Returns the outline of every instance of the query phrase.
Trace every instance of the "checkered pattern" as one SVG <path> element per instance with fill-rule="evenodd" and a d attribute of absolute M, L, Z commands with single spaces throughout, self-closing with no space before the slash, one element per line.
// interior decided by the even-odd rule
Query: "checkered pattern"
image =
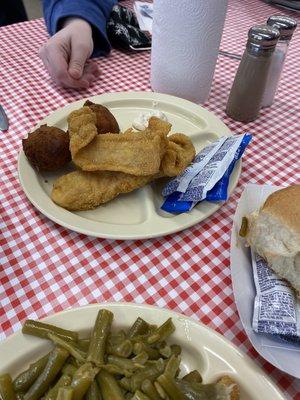
<path fill-rule="evenodd" d="M 41 119 L 56 109 L 81 98 L 108 92 L 135 90 L 149 90 L 149 53 L 127 54 L 113 51 L 109 57 L 97 60 L 102 72 L 99 82 L 84 93 L 57 88 L 51 81 L 37 55 L 38 47 L 48 38 L 42 20 L 36 20 L 2 28 L 0 48 L 1 103 L 7 112 L 11 128 L 1 136 L 1 230 L 0 303 L 1 340 L 18 329 L 26 318 L 39 318 L 66 308 L 104 301 L 122 301 L 152 304 L 184 313 L 220 332 L 256 361 L 284 391 L 289 399 L 300 399 L 300 382 L 279 371 L 260 357 L 252 347 L 243 330 L 233 298 L 229 264 L 230 234 L 236 205 L 245 184 L 250 182 L 261 184 L 287 185 L 296 182 L 295 170 L 299 159 L 299 134 L 297 124 L 299 116 L 299 100 L 297 96 L 297 83 L 299 88 L 299 62 L 300 28 L 296 33 L 291 43 L 275 104 L 271 109 L 265 109 L 257 120 L 247 125 L 231 121 L 224 112 L 227 97 L 239 62 L 220 55 L 210 98 L 205 106 L 219 116 L 236 134 L 247 131 L 253 133 L 253 140 L 244 157 L 243 171 L 237 188 L 227 203 L 211 217 L 191 228 L 180 233 L 157 239 L 142 241 L 113 241 L 89 237 L 72 232 L 47 219 L 30 204 L 20 187 L 17 174 L 17 157 L 23 136 Z M 247 31 L 251 25 L 264 22 L 269 15 L 281 12 L 296 17 L 293 13 L 276 9 L 258 0 L 230 0 L 221 49 L 242 54 L 245 45 Z"/>

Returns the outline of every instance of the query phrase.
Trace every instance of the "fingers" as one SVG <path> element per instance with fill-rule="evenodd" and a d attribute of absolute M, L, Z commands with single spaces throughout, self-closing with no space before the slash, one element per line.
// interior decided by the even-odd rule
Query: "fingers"
<path fill-rule="evenodd" d="M 87 80 L 91 83 L 92 82 L 98 78 L 100 74 L 100 71 L 98 65 L 94 62 L 89 62 L 85 65 L 82 77 L 83 78 Z"/>
<path fill-rule="evenodd" d="M 69 74 L 68 70 L 69 66 L 66 60 L 66 57 L 62 48 L 56 45 L 49 44 L 48 46 L 44 46 L 40 51 L 39 54 L 45 66 L 55 83 L 59 85 L 67 88 L 82 89 L 87 89 L 95 78 L 95 68 L 89 68 L 85 74 L 79 79 L 75 79 Z"/>
<path fill-rule="evenodd" d="M 85 64 L 90 55 L 90 47 L 84 43 L 81 43 L 76 40 L 78 38 L 72 38 L 71 43 L 71 51 L 68 71 L 70 76 L 75 79 L 80 79 L 82 76 Z"/>

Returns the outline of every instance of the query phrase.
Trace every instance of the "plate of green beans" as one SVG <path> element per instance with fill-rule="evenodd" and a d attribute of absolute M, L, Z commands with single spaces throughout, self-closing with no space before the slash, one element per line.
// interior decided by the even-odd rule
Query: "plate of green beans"
<path fill-rule="evenodd" d="M 48 317 L 40 321 L 26 320 L 21 330 L 0 343 L 0 400 L 195 400 L 254 400 L 262 399 L 283 400 L 284 396 L 252 360 L 242 353 L 226 339 L 204 325 L 180 314 L 171 311 L 150 306 L 127 303 L 103 303 L 64 311 Z"/>

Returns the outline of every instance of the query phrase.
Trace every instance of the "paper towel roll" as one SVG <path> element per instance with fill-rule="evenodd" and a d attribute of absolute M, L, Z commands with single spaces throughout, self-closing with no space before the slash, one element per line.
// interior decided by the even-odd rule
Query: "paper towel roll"
<path fill-rule="evenodd" d="M 151 59 L 151 86 L 154 91 L 175 95 L 199 103 L 207 101 L 212 81 L 223 29 L 227 7 L 228 0 L 154 0 L 154 6 Z"/>

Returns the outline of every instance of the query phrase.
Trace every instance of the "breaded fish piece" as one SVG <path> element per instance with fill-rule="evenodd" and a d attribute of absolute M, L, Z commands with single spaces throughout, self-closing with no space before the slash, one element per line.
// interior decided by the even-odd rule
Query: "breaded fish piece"
<path fill-rule="evenodd" d="M 96 117 L 95 113 L 88 107 L 83 107 L 80 109 L 72 112 L 68 117 L 68 129 L 70 140 L 70 148 L 72 159 L 79 151 L 90 143 L 97 136 Z"/>
<path fill-rule="evenodd" d="M 145 131 L 141 132 L 128 132 L 117 135 L 111 133 L 101 134 L 97 135 L 96 120 L 95 114 L 91 111 L 89 107 L 84 107 L 71 113 L 68 119 L 70 140 L 70 148 L 73 162 L 80 168 L 85 171 L 117 171 L 140 176 L 146 176 L 158 173 L 162 158 L 167 148 L 167 143 L 166 134 L 171 129 L 171 124 L 163 125 L 155 120 L 153 123 L 153 128 L 149 128 Z"/>
<path fill-rule="evenodd" d="M 150 135 L 147 133 L 140 132 L 138 133 L 126 133 L 117 135 L 109 133 L 105 134 L 97 135 L 93 141 L 83 148 L 72 158 L 74 163 L 83 170 L 88 171 L 117 171 L 135 175 L 144 176 L 154 174 L 159 171 L 161 160 L 167 148 L 167 140 L 160 135 Z"/>
<path fill-rule="evenodd" d="M 170 136 L 170 140 L 168 144 L 170 146 L 165 155 L 162 163 L 164 167 L 157 174 L 146 176 L 137 176 L 119 172 L 104 171 L 100 172 L 75 171 L 65 175 L 57 179 L 54 184 L 51 196 L 52 200 L 57 204 L 62 207 L 72 211 L 79 210 L 87 210 L 92 209 L 113 199 L 122 193 L 127 193 L 144 186 L 154 180 L 166 176 L 175 176 L 183 172 L 190 163 L 194 157 L 195 151 L 194 147 L 190 141 L 183 138 L 181 134 L 175 134 Z"/>
<path fill-rule="evenodd" d="M 92 209 L 113 199 L 122 193 L 127 193 L 132 191 L 145 185 L 158 177 L 157 175 L 145 176 L 136 176 L 118 172 L 102 171 L 104 172 L 89 172 L 77 170 L 62 176 L 55 181 L 51 195 L 52 200 L 58 205 L 71 211 L 88 210 Z"/>
<path fill-rule="evenodd" d="M 196 153 L 195 148 L 191 140 L 185 135 L 180 133 L 176 133 L 168 137 L 168 147 L 166 152 L 162 160 L 160 170 L 163 175 L 171 177 L 181 174 L 184 170 L 191 162 L 194 158 Z"/>

